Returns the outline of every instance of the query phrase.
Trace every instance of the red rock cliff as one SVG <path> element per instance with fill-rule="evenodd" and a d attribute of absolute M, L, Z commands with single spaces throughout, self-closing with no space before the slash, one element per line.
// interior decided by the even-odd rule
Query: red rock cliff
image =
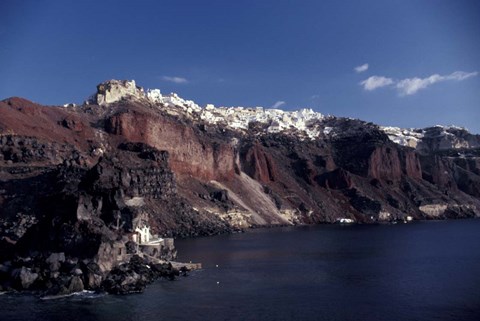
<path fill-rule="evenodd" d="M 370 156 L 369 163 L 368 176 L 374 178 L 381 180 L 388 180 L 392 181 L 400 179 L 402 175 L 401 164 L 397 149 L 393 149 L 389 146 L 381 146 L 376 148 Z"/>
<path fill-rule="evenodd" d="M 210 140 L 203 139 L 197 134 L 192 126 L 187 126 L 175 120 L 142 113 L 132 112 L 123 112 L 110 117 L 107 124 L 107 130 L 113 134 L 122 136 L 125 140 L 142 142 L 150 145 L 160 150 L 167 150 L 170 154 L 170 166 L 175 173 L 182 175 L 190 175 L 204 180 L 221 179 L 228 179 L 234 175 L 235 157 L 235 153 L 234 149 L 230 144 L 224 143 L 214 143 Z"/>

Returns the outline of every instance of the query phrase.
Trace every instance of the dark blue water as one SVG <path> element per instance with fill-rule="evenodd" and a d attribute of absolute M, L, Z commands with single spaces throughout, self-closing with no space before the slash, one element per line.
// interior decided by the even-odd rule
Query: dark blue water
<path fill-rule="evenodd" d="M 240 234 L 176 241 L 181 260 L 203 262 L 204 269 L 177 281 L 160 281 L 152 285 L 142 295 L 75 297 L 46 301 L 42 301 L 35 297 L 22 295 L 0 295 L 0 319 L 5 320 L 387 320 L 480 320 L 480 219 L 376 226 L 327 226 L 258 230 Z"/>

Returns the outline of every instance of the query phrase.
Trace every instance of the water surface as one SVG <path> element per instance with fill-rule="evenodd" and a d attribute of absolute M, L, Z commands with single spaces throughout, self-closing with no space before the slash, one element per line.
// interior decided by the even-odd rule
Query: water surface
<path fill-rule="evenodd" d="M 236 320 L 445 320 L 480 320 L 480 220 L 458 220 L 375 226 L 346 226 L 330 225 L 311 227 L 254 230 L 246 233 L 176 241 L 180 260 L 202 262 L 204 269 L 173 282 L 162 280 L 148 287 L 143 294 L 123 296 L 77 296 L 58 300 L 42 301 L 35 297 L 22 295 L 0 295 L 0 320 Z"/>

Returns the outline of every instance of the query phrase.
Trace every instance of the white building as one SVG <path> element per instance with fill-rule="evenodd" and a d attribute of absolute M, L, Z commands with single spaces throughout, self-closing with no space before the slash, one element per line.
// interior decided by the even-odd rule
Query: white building
<path fill-rule="evenodd" d="M 145 225 L 141 228 L 137 227 L 135 230 L 135 232 L 137 233 L 133 234 L 132 239 L 133 241 L 139 244 L 144 244 L 149 243 L 152 238 L 152 236 L 150 232 L 150 227 L 149 227 Z"/>

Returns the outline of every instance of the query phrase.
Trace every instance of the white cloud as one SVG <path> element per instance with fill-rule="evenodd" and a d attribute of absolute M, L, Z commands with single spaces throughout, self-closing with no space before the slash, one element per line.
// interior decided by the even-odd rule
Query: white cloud
<path fill-rule="evenodd" d="M 451 74 L 442 76 L 442 75 L 435 74 L 425 78 L 419 78 L 417 77 L 404 79 L 397 82 L 396 87 L 399 92 L 401 96 L 410 95 L 414 94 L 420 90 L 439 82 L 448 81 L 462 81 L 471 77 L 478 75 L 478 72 L 471 72 L 469 73 L 460 71 L 456 71 Z"/>
<path fill-rule="evenodd" d="M 437 74 L 435 74 L 425 78 L 417 78 L 419 77 L 412 78 L 408 78 L 398 81 L 396 87 L 401 95 L 411 95 L 415 94 L 418 90 L 424 89 L 433 84 L 440 81 L 444 80 L 443 77 Z"/>
<path fill-rule="evenodd" d="M 447 76 L 448 80 L 454 80 L 461 81 L 478 75 L 478 73 L 477 71 L 468 73 L 466 72 L 461 71 L 457 71 Z"/>
<path fill-rule="evenodd" d="M 379 88 L 392 85 L 399 92 L 400 96 L 412 95 L 416 93 L 420 90 L 424 89 L 436 83 L 446 81 L 462 81 L 478 75 L 478 72 L 470 72 L 456 71 L 448 75 L 444 75 L 434 74 L 428 77 L 422 78 L 417 77 L 401 79 L 402 80 L 395 80 L 382 76 L 372 76 L 360 82 L 364 89 L 368 91 L 372 91 Z"/>
<path fill-rule="evenodd" d="M 394 79 L 388 78 L 381 76 L 372 76 L 359 83 L 363 86 L 364 90 L 370 91 L 383 87 L 388 86 L 394 83 Z"/>
<path fill-rule="evenodd" d="M 367 71 L 369 67 L 369 64 L 367 63 L 364 64 L 356 67 L 354 69 L 357 73 L 361 73 Z"/>
<path fill-rule="evenodd" d="M 275 109 L 280 107 L 286 104 L 286 102 L 284 101 L 278 101 L 274 103 L 271 107 L 271 108 Z"/>
<path fill-rule="evenodd" d="M 188 80 L 185 78 L 176 76 L 172 77 L 168 76 L 163 76 L 162 79 L 166 81 L 172 82 L 178 84 L 183 84 L 188 83 Z"/>

